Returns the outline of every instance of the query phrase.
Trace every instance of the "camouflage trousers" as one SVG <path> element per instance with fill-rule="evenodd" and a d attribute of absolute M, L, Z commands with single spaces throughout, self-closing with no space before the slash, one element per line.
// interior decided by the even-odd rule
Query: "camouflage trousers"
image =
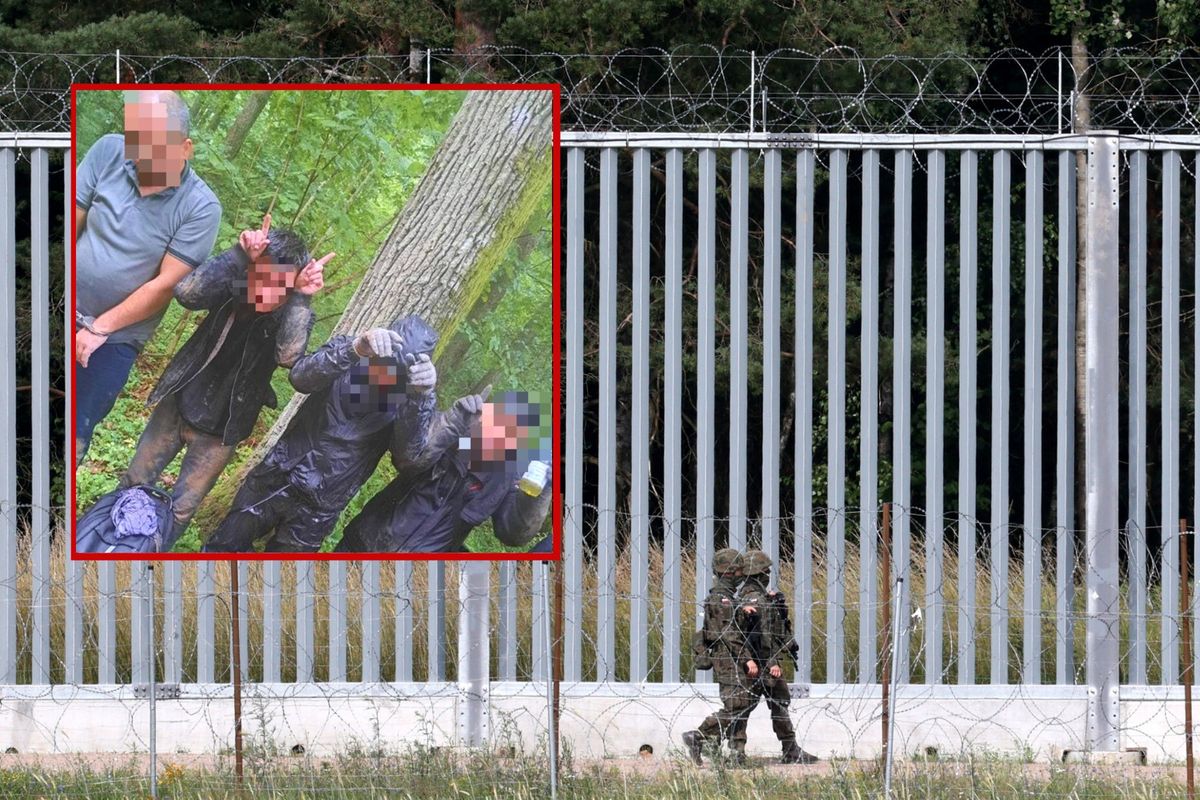
<path fill-rule="evenodd" d="M 746 724 L 750 713 L 758 703 L 758 697 L 747 687 L 736 681 L 719 683 L 722 708 L 707 717 L 697 729 L 705 740 L 719 742 L 723 739 L 727 740 L 734 751 L 744 752 L 746 744 Z"/>
<path fill-rule="evenodd" d="M 765 699 L 770 712 L 774 733 L 786 752 L 795 741 L 795 733 L 788 710 L 791 697 L 790 688 L 783 678 L 769 681 L 757 681 L 751 691 L 753 699 L 752 704 L 746 714 L 746 720 L 761 699 Z"/>

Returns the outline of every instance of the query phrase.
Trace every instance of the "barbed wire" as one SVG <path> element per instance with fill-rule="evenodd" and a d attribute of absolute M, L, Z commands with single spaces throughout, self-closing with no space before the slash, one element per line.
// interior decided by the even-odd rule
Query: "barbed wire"
<path fill-rule="evenodd" d="M 1059 133 L 1072 130 L 1076 93 L 1084 90 L 1090 101 L 1092 128 L 1144 134 L 1196 133 L 1200 128 L 1200 52 L 1108 49 L 1092 55 L 1087 76 L 1076 76 L 1069 53 L 1060 47 L 1037 53 L 1013 48 L 982 56 L 949 53 L 931 57 L 869 57 L 845 46 L 812 53 L 789 48 L 762 53 L 710 46 L 683 46 L 670 49 L 623 50 L 610 54 L 564 54 L 491 46 L 460 54 L 446 49 L 418 50 L 409 55 L 274 58 L 250 56 L 87 54 L 0 52 L 0 129 L 10 131 L 66 131 L 70 122 L 69 86 L 74 83 L 114 82 L 290 83 L 401 82 L 549 82 L 561 84 L 563 129 L 583 131 L 806 132 Z"/>

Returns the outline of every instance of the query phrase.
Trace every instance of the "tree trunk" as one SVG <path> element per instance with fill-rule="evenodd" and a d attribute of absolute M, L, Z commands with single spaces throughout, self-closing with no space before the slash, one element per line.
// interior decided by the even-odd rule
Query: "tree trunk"
<path fill-rule="evenodd" d="M 255 122 L 267 104 L 271 94 L 271 90 L 256 90 L 251 92 L 228 132 L 225 143 L 225 157 L 231 160 L 236 157 Z"/>
<path fill-rule="evenodd" d="M 551 94 L 547 91 L 473 91 L 468 94 L 422 178 L 348 304 L 334 333 L 355 333 L 377 326 L 386 326 L 403 314 L 419 314 L 442 334 L 435 361 L 455 333 L 456 328 L 487 287 L 492 274 L 539 207 L 543 207 L 552 182 Z M 284 409 L 259 453 L 272 446 L 288 423 L 304 396 L 296 395 Z M 310 350 L 321 343 L 311 342 Z"/>
<path fill-rule="evenodd" d="M 1075 330 L 1075 415 L 1074 499 L 1075 529 L 1083 529 L 1086 512 L 1086 480 L 1084 455 L 1086 408 L 1086 335 L 1087 315 L 1086 294 L 1087 272 L 1087 153 L 1081 150 L 1076 153 L 1076 307 Z M 1072 120 L 1074 133 L 1085 134 L 1091 129 L 1090 101 L 1088 93 L 1090 67 L 1088 50 L 1083 30 L 1083 20 L 1078 20 L 1072 30 L 1072 67 L 1076 77 Z"/>

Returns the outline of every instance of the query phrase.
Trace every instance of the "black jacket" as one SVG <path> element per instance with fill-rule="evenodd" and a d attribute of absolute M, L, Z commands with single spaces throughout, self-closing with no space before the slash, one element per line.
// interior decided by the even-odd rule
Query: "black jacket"
<path fill-rule="evenodd" d="M 268 314 L 256 314 L 235 324 L 253 325 L 245 350 L 229 360 L 236 370 L 228 418 L 222 438 L 225 445 L 237 444 L 249 436 L 263 406 L 277 408 L 277 399 L 270 385 L 271 376 L 276 366 L 291 366 L 304 352 L 314 319 L 308 296 L 292 291 L 286 302 Z M 240 246 L 234 246 L 195 269 L 176 285 L 173 296 L 187 309 L 210 311 L 171 361 L 148 399 L 148 405 L 154 405 L 195 378 L 213 358 L 224 357 L 216 351 L 231 318 L 244 300 L 244 286 L 249 259 Z"/>
<path fill-rule="evenodd" d="M 298 489 L 315 508 L 328 511 L 343 510 L 374 471 L 388 448 L 416 457 L 424 445 L 426 432 L 436 409 L 436 393 L 398 396 L 386 410 L 354 402 L 353 392 L 363 389 L 352 380 L 351 367 L 360 360 L 353 350 L 354 336 L 336 335 L 311 354 L 296 361 L 289 378 L 297 391 L 308 394 L 284 434 L 253 473 L 259 478 L 274 476 L 279 483 L 289 483 Z M 404 353 L 431 354 L 439 335 L 418 316 L 408 316 L 394 327 L 405 339 Z"/>
<path fill-rule="evenodd" d="M 527 465 L 508 461 L 495 463 L 496 469 L 471 468 L 468 451 L 459 450 L 459 438 L 470 435 L 475 418 L 452 408 L 434 418 L 423 450 L 411 465 L 398 464 L 398 477 L 367 503 L 358 516 L 350 522 L 336 550 L 355 552 L 462 552 L 470 531 L 491 516 L 496 537 L 507 546 L 524 546 L 539 532 L 548 512 L 552 496 L 549 486 L 536 498 L 527 495 L 515 486 Z"/>

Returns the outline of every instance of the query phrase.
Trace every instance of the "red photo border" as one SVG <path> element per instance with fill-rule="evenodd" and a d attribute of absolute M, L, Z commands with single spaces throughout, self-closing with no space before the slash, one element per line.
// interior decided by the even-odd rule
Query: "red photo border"
<path fill-rule="evenodd" d="M 559 84 L 483 84 L 353 83 L 339 84 L 297 83 L 79 83 L 71 85 L 70 193 L 74 196 L 76 153 L 76 100 L 78 91 L 101 90 L 260 90 L 283 91 L 312 90 L 326 91 L 358 90 L 485 91 L 548 91 L 552 92 L 552 338 L 552 450 L 553 468 L 551 472 L 553 549 L 550 553 L 280 553 L 156 553 L 152 554 L 78 553 L 76 549 L 76 480 L 71 476 L 70 521 L 71 560 L 88 561 L 508 561 L 559 561 L 561 557 L 563 513 L 561 446 L 561 304 L 560 173 L 561 89 Z M 72 378 L 68 420 L 71 429 L 69 470 L 75 468 L 75 360 L 71 358 Z M 71 237 L 71 303 L 76 304 L 76 239 Z M 74 351 L 75 330 L 72 326 L 70 353 Z"/>

